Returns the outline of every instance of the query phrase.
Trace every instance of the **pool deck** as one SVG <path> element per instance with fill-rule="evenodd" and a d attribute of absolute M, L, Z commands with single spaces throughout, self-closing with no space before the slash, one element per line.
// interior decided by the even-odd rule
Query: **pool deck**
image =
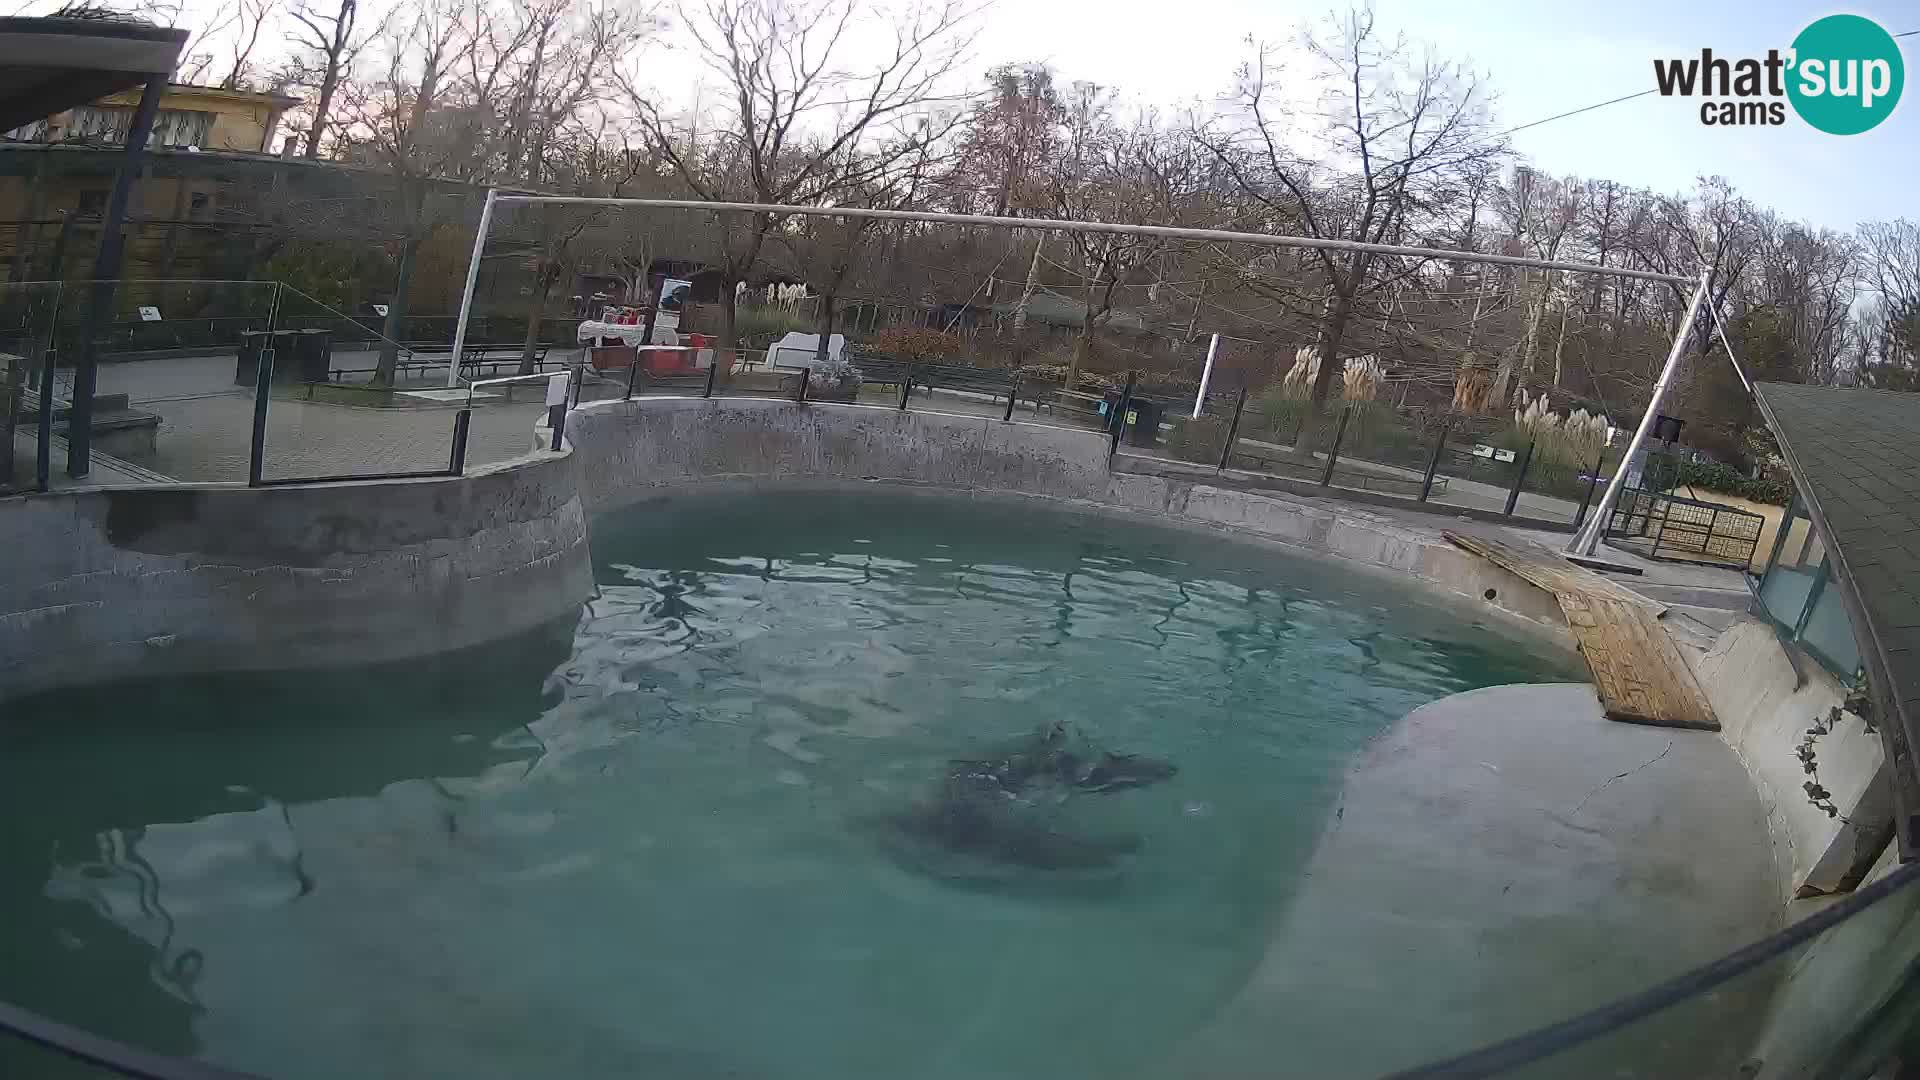
<path fill-rule="evenodd" d="M 1733 750 L 1711 733 L 1620 725 L 1605 720 L 1587 684 L 1494 686 L 1423 705 L 1375 742 L 1354 765 L 1306 874 L 1241 992 L 1162 1074 L 1201 1077 L 1272 1076 L 1371 1077 L 1477 1047 L 1606 1003 L 1764 936 L 1780 919 L 1774 865 L 1765 844 L 1728 844 L 1728 838 L 1765 836 L 1767 811 Z M 1755 1035 L 1770 981 L 1753 979 L 1548 1065 L 1546 1075 L 1732 1075 Z"/>

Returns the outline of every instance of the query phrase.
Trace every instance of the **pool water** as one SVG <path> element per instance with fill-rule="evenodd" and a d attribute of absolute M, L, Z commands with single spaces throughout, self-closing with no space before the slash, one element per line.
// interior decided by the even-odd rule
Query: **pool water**
<path fill-rule="evenodd" d="M 1470 687 L 1571 677 L 1570 658 L 1530 648 L 1394 582 L 1268 548 L 1012 503 L 876 490 L 872 493 L 711 494 L 651 502 L 593 523 L 598 594 L 578 619 L 458 654 L 373 667 L 121 683 L 12 703 L 0 746 L 0 998 L 147 1047 L 282 1077 L 1102 1077 L 1149 1074 L 1241 987 L 1326 822 L 1345 764 L 1365 742 L 1419 704 Z"/>

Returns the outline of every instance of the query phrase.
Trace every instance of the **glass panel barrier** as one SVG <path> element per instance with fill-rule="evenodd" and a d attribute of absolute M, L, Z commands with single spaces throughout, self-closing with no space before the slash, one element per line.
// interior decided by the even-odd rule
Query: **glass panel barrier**
<path fill-rule="evenodd" d="M 39 489 L 39 447 L 43 393 L 58 401 L 70 380 L 60 380 L 52 367 L 52 335 L 62 291 L 58 282 L 34 282 L 0 285 L 0 493 Z M 57 407 L 44 415 L 50 425 L 64 416 Z"/>
<path fill-rule="evenodd" d="M 271 282 L 203 280 L 133 280 L 66 285 L 54 337 L 64 384 L 71 387 L 71 366 L 90 337 L 97 365 L 92 435 L 93 467 L 89 483 L 184 481 L 245 482 L 247 474 L 252 421 L 253 359 L 245 343 L 271 325 L 279 289 Z M 111 311 L 103 316 L 96 310 L 109 293 Z"/>

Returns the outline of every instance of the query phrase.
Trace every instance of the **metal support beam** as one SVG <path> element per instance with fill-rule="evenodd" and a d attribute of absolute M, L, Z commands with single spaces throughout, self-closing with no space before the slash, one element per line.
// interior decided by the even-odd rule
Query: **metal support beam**
<path fill-rule="evenodd" d="M 1530 441 L 1519 461 L 1504 509 L 1504 515 L 1510 517 L 1515 513 L 1519 497 L 1522 492 L 1525 478 L 1531 462 L 1536 443 Z"/>
<path fill-rule="evenodd" d="M 1216 358 L 1220 336 L 1216 331 L 1211 337 L 1200 382 L 1196 394 L 1195 402 L 1191 418 L 1198 419 L 1201 415 L 1204 401 L 1209 385 Z"/>
<path fill-rule="evenodd" d="M 456 325 L 445 386 L 450 389 L 457 386 L 467 327 L 485 245 L 489 234 L 494 207 L 499 197 L 498 191 L 490 189 L 485 200 L 476 234 Z"/>
<path fill-rule="evenodd" d="M 1417 501 L 1423 503 L 1429 500 L 1449 431 L 1452 417 L 1448 416 L 1442 422 L 1426 469 L 1420 494 Z"/>
<path fill-rule="evenodd" d="M 455 385 L 459 353 L 470 312 L 482 254 L 490 229 L 492 208 L 498 203 L 586 205 L 701 212 L 746 212 L 781 217 L 822 217 L 919 222 L 982 228 L 1000 228 L 1151 237 L 1217 243 L 1241 243 L 1261 246 L 1360 252 L 1425 259 L 1474 262 L 1596 274 L 1684 285 L 1688 279 L 1675 275 L 1574 262 L 1309 237 L 1168 226 L 860 208 L 661 199 L 616 198 L 514 194 L 490 189 L 476 236 L 460 308 L 448 386 Z"/>
<path fill-rule="evenodd" d="M 1605 524 L 1609 520 L 1618 501 L 1625 477 L 1645 442 L 1691 339 L 1692 328 L 1708 289 L 1711 273 L 1710 269 L 1702 271 L 1691 297 L 1682 322 L 1677 331 L 1669 355 L 1639 424 L 1611 478 L 1594 514 L 1575 535 L 1564 550 L 1569 554 L 1590 556 L 1595 553 Z"/>
<path fill-rule="evenodd" d="M 104 214 L 102 235 L 92 274 L 94 282 L 89 306 L 82 319 L 78 362 L 75 367 L 68 427 L 68 474 L 77 479 L 90 474 L 91 429 L 97 372 L 96 335 L 111 324 L 116 290 L 124 256 L 123 226 L 131 190 L 143 162 L 146 147 L 168 79 L 165 74 L 155 74 L 146 83 L 132 120 L 115 180 Z"/>

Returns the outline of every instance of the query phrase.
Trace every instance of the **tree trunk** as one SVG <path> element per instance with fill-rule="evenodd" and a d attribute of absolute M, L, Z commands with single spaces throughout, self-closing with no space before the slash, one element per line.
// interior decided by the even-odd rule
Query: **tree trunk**
<path fill-rule="evenodd" d="M 1352 311 L 1351 296 L 1336 292 L 1321 332 L 1319 344 L 1319 365 L 1310 396 L 1310 402 L 1313 413 L 1324 413 L 1330 393 L 1331 384 L 1339 364 L 1339 351 Z"/>
<path fill-rule="evenodd" d="M 1563 306 L 1561 318 L 1554 351 L 1554 370 L 1553 387 L 1557 390 L 1563 388 L 1564 349 L 1568 319 L 1568 307 Z"/>
<path fill-rule="evenodd" d="M 1083 323 L 1075 342 L 1071 360 L 1065 383 L 1065 389 L 1071 391 L 1077 388 L 1080 374 L 1092 352 L 1094 325 L 1093 297 L 1094 281 L 1090 279 L 1085 286 L 1083 301 Z"/>
<path fill-rule="evenodd" d="M 326 121 L 337 86 L 339 71 L 338 58 L 329 60 L 314 110 L 312 126 L 308 134 L 304 155 L 308 160 L 317 158 Z"/>
<path fill-rule="evenodd" d="M 834 324 L 835 310 L 835 296 L 831 293 L 823 292 L 819 298 L 816 322 L 816 335 L 817 339 L 814 362 L 816 366 L 824 366 L 829 358 L 829 344 Z"/>
<path fill-rule="evenodd" d="M 721 311 L 721 326 L 719 335 L 719 346 L 715 355 L 715 363 L 721 365 L 719 376 L 720 381 L 727 381 L 732 374 L 738 345 L 737 338 L 737 298 L 734 281 L 730 278 L 722 280 Z"/>
<path fill-rule="evenodd" d="M 1037 273 L 1043 239 L 1036 241 L 1036 246 L 1025 283 L 1015 309 L 1013 324 L 1013 367 L 1024 367 L 1029 361 L 1029 351 L 1025 334 L 1030 303 L 1037 285 Z"/>
<path fill-rule="evenodd" d="M 383 338 L 373 382 L 375 386 L 391 386 L 394 381 L 399 349 L 398 342 L 402 324 L 407 312 L 410 288 L 418 250 L 424 238 L 409 237 L 403 245 L 396 271 L 393 294 L 389 301 L 388 312 L 382 328 Z"/>
<path fill-rule="evenodd" d="M 543 270 L 540 279 L 541 286 L 535 298 L 534 306 L 529 314 L 520 362 L 516 374 L 529 375 L 534 373 L 539 332 L 544 318 L 544 310 L 552 288 L 559 275 L 557 266 Z"/>

